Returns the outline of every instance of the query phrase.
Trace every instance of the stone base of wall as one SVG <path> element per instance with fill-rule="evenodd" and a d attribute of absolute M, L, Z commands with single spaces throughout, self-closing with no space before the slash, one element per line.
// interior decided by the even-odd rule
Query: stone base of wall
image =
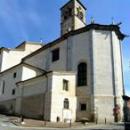
<path fill-rule="evenodd" d="M 114 109 L 114 97 L 112 96 L 96 96 L 94 100 L 95 100 L 95 111 L 94 112 L 95 116 L 95 120 L 97 120 L 97 122 L 101 123 L 108 122 L 109 123 L 114 122 L 113 107 Z"/>
<path fill-rule="evenodd" d="M 23 98 L 22 101 L 21 111 L 22 115 L 26 117 L 40 119 L 44 119 L 44 104 L 45 96 L 43 95 L 33 95 L 35 96 L 25 97 Z"/>

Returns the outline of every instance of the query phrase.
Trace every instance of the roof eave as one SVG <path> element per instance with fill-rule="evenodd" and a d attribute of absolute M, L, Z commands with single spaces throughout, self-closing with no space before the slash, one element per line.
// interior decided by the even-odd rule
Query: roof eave
<path fill-rule="evenodd" d="M 26 59 L 35 55 L 38 53 L 39 53 L 44 50 L 56 44 L 57 44 L 66 39 L 70 36 L 76 35 L 82 33 L 89 31 L 93 29 L 98 30 L 111 31 L 115 31 L 116 34 L 120 40 L 122 40 L 126 37 L 125 36 L 122 32 L 121 34 L 120 27 L 117 25 L 106 25 L 94 24 L 90 24 L 86 26 L 77 30 L 71 31 L 65 34 L 59 38 L 45 45 L 39 49 L 33 52 L 22 59 L 22 61 L 26 60 Z"/>

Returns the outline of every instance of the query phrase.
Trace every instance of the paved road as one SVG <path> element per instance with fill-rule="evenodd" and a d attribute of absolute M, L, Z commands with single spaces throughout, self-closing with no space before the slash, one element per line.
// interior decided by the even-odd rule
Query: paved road
<path fill-rule="evenodd" d="M 94 127 L 88 127 L 84 128 L 86 127 L 78 128 L 72 128 L 70 129 L 71 128 L 67 129 L 61 129 L 63 130 L 125 130 L 124 127 L 110 126 L 109 127 L 105 126 L 98 126 Z M 52 129 L 53 130 L 52 128 L 21 128 L 14 126 L 10 126 L 12 125 L 8 126 L 8 123 L 6 127 L 6 125 L 4 126 L 0 126 L 0 130 L 48 130 Z M 57 128 L 56 128 L 53 129 L 56 130 L 61 130 Z"/>
<path fill-rule="evenodd" d="M 60 127 L 59 129 L 57 128 L 30 128 L 18 127 L 13 124 L 9 122 L 8 118 L 5 116 L 0 115 L 0 130 L 60 130 Z M 74 128 L 62 129 L 63 130 L 130 130 L 130 129 L 125 129 L 123 125 L 119 124 L 118 125 L 112 124 L 114 125 L 91 125 L 83 126 L 78 128 Z"/>

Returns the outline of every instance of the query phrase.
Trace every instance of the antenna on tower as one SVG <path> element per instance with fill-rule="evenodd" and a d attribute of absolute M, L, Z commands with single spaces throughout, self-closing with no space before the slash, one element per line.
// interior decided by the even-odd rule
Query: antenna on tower
<path fill-rule="evenodd" d="M 91 17 L 91 24 L 94 24 L 95 22 L 94 17 Z"/>
<path fill-rule="evenodd" d="M 43 43 L 43 41 L 41 37 L 40 39 L 40 43 Z"/>

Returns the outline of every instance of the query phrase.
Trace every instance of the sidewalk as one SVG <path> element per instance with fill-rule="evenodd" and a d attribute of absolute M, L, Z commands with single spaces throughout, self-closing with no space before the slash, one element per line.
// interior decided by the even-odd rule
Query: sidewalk
<path fill-rule="evenodd" d="M 22 123 L 20 122 L 20 118 L 18 117 L 9 117 L 10 122 L 16 125 L 16 126 L 31 127 L 40 127 L 55 128 L 68 128 L 73 127 L 71 128 L 82 127 L 86 126 L 82 124 L 83 123 L 78 122 L 70 124 L 71 123 L 61 123 L 63 122 L 55 123 L 49 122 L 45 121 L 47 122 L 44 121 L 32 119 L 24 119 L 24 123 Z"/>
<path fill-rule="evenodd" d="M 103 128 L 106 129 L 106 128 L 111 129 L 111 128 L 115 129 L 115 128 L 119 130 L 124 127 L 123 123 L 117 123 L 105 124 L 101 124 L 89 123 L 85 124 L 85 125 L 79 122 L 73 123 L 72 122 L 71 127 L 69 123 L 60 123 L 62 122 L 57 123 L 47 122 L 38 120 L 30 119 L 24 119 L 24 123 L 26 124 L 21 124 L 20 122 L 20 118 L 16 117 L 9 117 L 10 122 L 16 125 L 17 126 L 27 128 L 35 128 L 40 129 L 44 128 L 42 129 L 46 128 L 48 129 L 63 128 L 74 129 L 72 128 L 77 129 L 96 129 L 100 128 L 99 129 Z"/>

